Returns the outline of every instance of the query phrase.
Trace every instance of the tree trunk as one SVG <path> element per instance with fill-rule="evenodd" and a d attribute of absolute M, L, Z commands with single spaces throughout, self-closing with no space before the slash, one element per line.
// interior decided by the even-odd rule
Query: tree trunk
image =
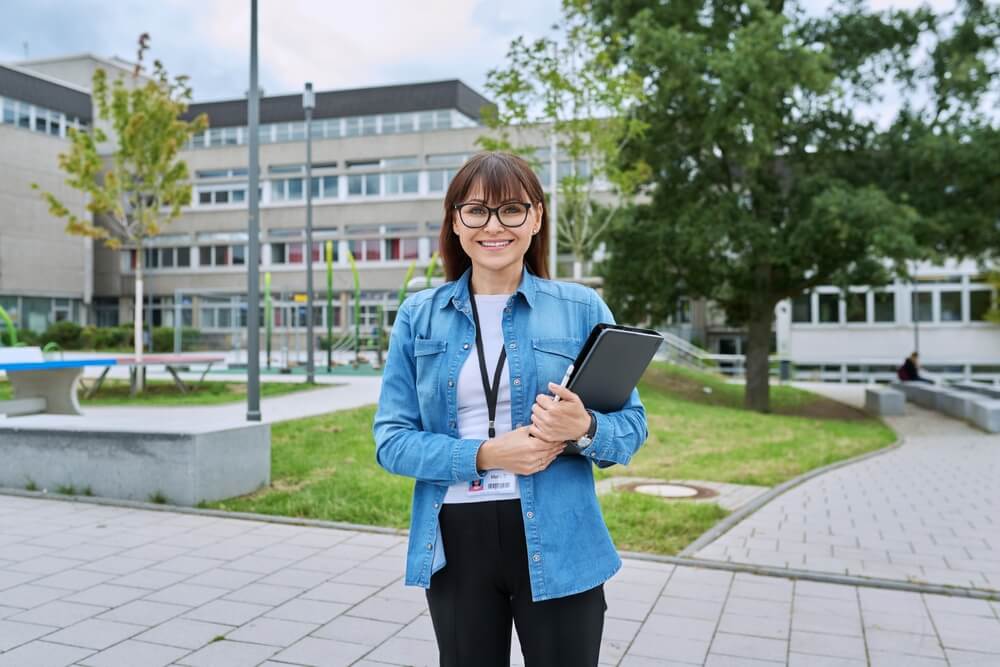
<path fill-rule="evenodd" d="M 144 376 L 141 365 L 143 357 L 143 305 L 144 301 L 143 292 L 143 277 L 144 249 L 140 243 L 136 250 L 136 260 L 134 310 L 134 348 L 136 360 L 135 371 L 135 386 L 138 394 L 144 391 Z"/>
<path fill-rule="evenodd" d="M 755 303 L 751 308 L 748 332 L 748 345 L 746 351 L 746 381 L 744 403 L 746 408 L 764 413 L 769 412 L 769 359 L 772 323 L 774 306 L 764 303 Z"/>

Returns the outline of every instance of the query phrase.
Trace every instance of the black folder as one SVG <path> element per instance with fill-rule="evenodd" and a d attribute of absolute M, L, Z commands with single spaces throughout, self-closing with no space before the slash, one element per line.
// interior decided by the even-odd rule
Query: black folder
<path fill-rule="evenodd" d="M 601 413 L 615 412 L 625 404 L 663 341 L 662 335 L 652 330 L 601 323 L 594 327 L 574 363 L 574 370 L 567 384 L 568 388 L 579 396 L 585 407 Z"/>

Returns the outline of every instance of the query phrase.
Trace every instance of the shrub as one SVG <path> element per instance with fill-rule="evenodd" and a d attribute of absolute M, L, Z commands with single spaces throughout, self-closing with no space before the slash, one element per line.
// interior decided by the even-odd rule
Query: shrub
<path fill-rule="evenodd" d="M 53 323 L 49 326 L 39 339 L 39 343 L 43 345 L 54 342 L 63 350 L 76 349 L 80 349 L 82 344 L 81 336 L 82 330 L 81 326 L 71 321 L 62 321 Z"/>
<path fill-rule="evenodd" d="M 153 352 L 172 352 L 174 347 L 174 328 L 170 327 L 155 327 L 153 331 Z M 181 350 L 191 350 L 199 341 L 202 333 L 197 329 L 190 327 L 183 327 L 181 331 Z"/>

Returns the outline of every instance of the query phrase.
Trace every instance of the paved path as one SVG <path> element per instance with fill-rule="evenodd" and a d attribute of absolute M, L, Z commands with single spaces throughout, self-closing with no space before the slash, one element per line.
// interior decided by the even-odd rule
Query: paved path
<path fill-rule="evenodd" d="M 698 557 L 731 561 L 1000 591 L 1000 435 L 988 435 L 956 420 L 907 404 L 905 416 L 886 419 L 904 439 L 904 445 L 894 451 L 826 473 L 780 496 L 697 553 Z"/>
<path fill-rule="evenodd" d="M 89 407 L 83 409 L 83 416 L 46 414 L 22 416 L 10 421 L 10 425 L 20 428 L 55 428 L 105 430 L 145 430 L 152 427 L 159 431 L 175 431 L 190 432 L 194 429 L 208 430 L 228 427 L 245 422 L 246 402 L 239 402 L 213 406 L 119 407 Z M 261 399 L 261 410 L 263 422 L 276 422 L 318 415 L 377 403 L 382 377 L 374 376 L 338 376 L 335 381 L 340 384 L 275 397 Z"/>
<path fill-rule="evenodd" d="M 0 667 L 147 667 L 334 666 L 437 665 L 436 648 L 422 590 L 401 586 L 405 539 L 399 536 L 0 495 Z M 797 665 L 983 666 L 1000 664 L 1000 603 L 805 582 L 629 560 L 607 587 L 608 609 L 601 664 L 627 667 Z"/>

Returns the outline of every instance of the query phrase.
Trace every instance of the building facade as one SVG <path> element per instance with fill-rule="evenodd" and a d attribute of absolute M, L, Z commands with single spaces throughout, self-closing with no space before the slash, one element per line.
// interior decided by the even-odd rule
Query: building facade
<path fill-rule="evenodd" d="M 49 214 L 47 205 L 33 185 L 53 193 L 78 215 L 84 215 L 85 199 L 80 193 L 64 184 L 64 176 L 58 169 L 58 155 L 68 149 L 67 130 L 72 127 L 86 129 L 93 122 L 90 95 L 86 89 L 17 67 L 0 65 L 0 236 L 0 304 L 20 327 L 41 331 L 53 322 L 63 320 L 87 322 L 93 294 L 93 243 L 88 239 L 66 235 L 65 222 Z"/>

